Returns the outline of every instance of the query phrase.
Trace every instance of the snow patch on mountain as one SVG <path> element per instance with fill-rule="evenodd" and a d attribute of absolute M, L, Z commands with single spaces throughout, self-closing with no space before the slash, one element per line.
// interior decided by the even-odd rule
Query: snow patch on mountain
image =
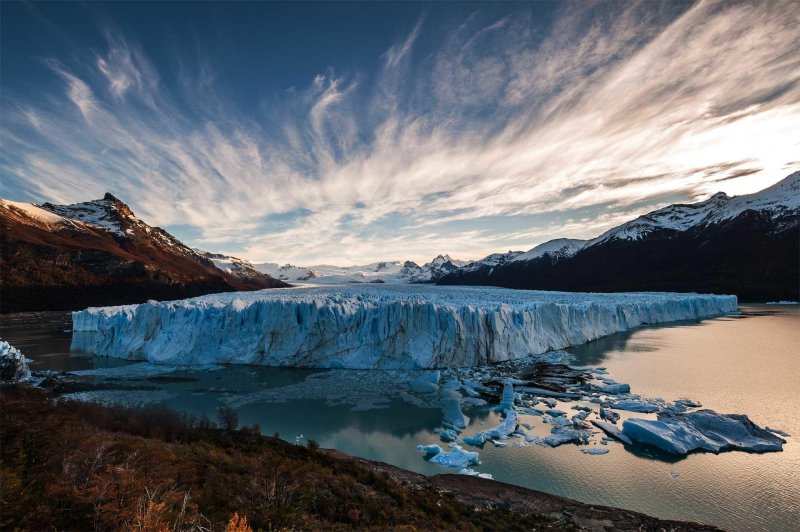
<path fill-rule="evenodd" d="M 133 214 L 128 207 L 111 195 L 107 193 L 104 198 L 80 203 L 65 205 L 44 204 L 43 208 L 62 217 L 81 222 L 88 225 L 123 237 L 132 234 L 131 230 L 123 227 L 123 222 L 126 221 L 131 224 L 135 224 L 140 221 Z"/>
<path fill-rule="evenodd" d="M 534 260 L 548 255 L 554 259 L 560 259 L 570 257 L 574 255 L 586 245 L 587 241 L 576 239 L 558 238 L 541 244 L 524 253 L 515 256 L 508 261 L 511 262 L 518 262 Z"/>
<path fill-rule="evenodd" d="M 675 204 L 646 214 L 609 230 L 587 243 L 585 247 L 594 246 L 612 240 L 638 240 L 657 230 L 668 230 L 682 232 L 699 225 L 706 226 L 729 220 L 748 210 L 766 213 L 774 221 L 797 225 L 800 214 L 800 172 L 795 172 L 773 186 L 752 194 L 730 197 L 722 192 L 717 193 L 707 200 L 693 204 Z"/>
<path fill-rule="evenodd" d="M 602 336 L 647 324 L 720 315 L 737 310 L 736 296 L 660 293 L 594 294 L 435 286 L 350 285 L 333 287 L 311 287 L 273 291 L 216 294 L 186 300 L 89 309 L 73 313 L 73 331 L 92 331 L 91 338 L 81 338 L 81 346 L 97 355 L 171 364 L 237 363 L 244 364 L 339 368 L 429 368 L 471 366 L 514 359 L 580 344 Z"/>

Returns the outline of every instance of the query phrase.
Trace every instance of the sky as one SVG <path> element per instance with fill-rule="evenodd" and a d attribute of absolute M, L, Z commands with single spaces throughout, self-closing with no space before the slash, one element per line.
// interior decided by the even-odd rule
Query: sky
<path fill-rule="evenodd" d="M 589 238 L 633 217 L 671 203 L 698 201 L 720 190 L 732 195 L 759 191 L 800 167 L 800 2 L 671 2 L 397 3 L 218 3 L 214 2 L 4 3 L 0 5 L 0 197 L 19 201 L 72 203 L 101 197 L 107 190 L 129 204 L 140 219 L 165 228 L 191 246 L 262 262 L 353 265 L 380 260 L 428 260 L 443 252 L 460 259 L 476 259 L 493 252 L 528 249 L 553 237 Z"/>

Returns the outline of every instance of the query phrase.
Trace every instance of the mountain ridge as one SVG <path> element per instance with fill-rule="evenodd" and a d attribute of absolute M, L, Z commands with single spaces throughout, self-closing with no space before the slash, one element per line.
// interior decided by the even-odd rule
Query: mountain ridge
<path fill-rule="evenodd" d="M 0 199 L 0 266 L 2 270 L 0 308 L 3 312 L 41 310 L 73 310 L 92 305 L 106 305 L 143 302 L 149 299 L 176 299 L 217 292 L 288 286 L 264 274 L 245 280 L 220 269 L 209 259 L 200 255 L 161 228 L 150 226 L 138 218 L 126 204 L 108 192 L 102 199 L 67 205 L 44 204 L 40 205 Z"/>
<path fill-rule="evenodd" d="M 800 292 L 800 172 L 794 172 L 779 182 L 756 193 L 732 197 L 719 193 L 704 201 L 693 204 L 675 204 L 651 212 L 613 228 L 581 245 L 578 240 L 568 249 L 571 253 L 535 255 L 531 249 L 529 258 L 520 260 L 526 254 L 517 254 L 499 264 L 477 262 L 470 268 L 462 268 L 443 277 L 439 284 L 489 285 L 513 288 L 584 291 L 693 291 L 735 294 L 745 300 L 799 299 Z"/>

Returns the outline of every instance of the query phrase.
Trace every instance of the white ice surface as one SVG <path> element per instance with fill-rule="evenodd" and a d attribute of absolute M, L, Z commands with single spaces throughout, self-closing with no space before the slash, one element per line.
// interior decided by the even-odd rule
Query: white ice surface
<path fill-rule="evenodd" d="M 94 332 L 82 341 L 83 348 L 98 355 L 169 364 L 227 363 L 334 368 L 426 368 L 471 366 L 514 359 L 580 344 L 606 335 L 647 324 L 722 315 L 737 310 L 736 296 L 665 293 L 623 293 L 599 294 L 531 291 L 493 288 L 383 285 L 349 285 L 217 294 L 177 301 L 89 309 L 73 313 L 73 330 Z"/>
<path fill-rule="evenodd" d="M 784 440 L 774 434 L 755 425 L 744 415 L 729 415 L 719 414 L 711 410 L 702 410 L 688 414 L 662 418 L 658 420 L 628 419 L 623 422 L 623 433 L 636 442 L 654 446 L 673 454 L 682 455 L 698 450 L 717 452 L 730 449 L 755 452 L 781 451 Z"/>
<path fill-rule="evenodd" d="M 453 445 L 452 450 L 448 452 L 442 452 L 435 455 L 428 461 L 448 467 L 461 468 L 465 468 L 470 465 L 475 465 L 479 463 L 479 456 L 477 452 L 466 451 L 458 445 Z"/>

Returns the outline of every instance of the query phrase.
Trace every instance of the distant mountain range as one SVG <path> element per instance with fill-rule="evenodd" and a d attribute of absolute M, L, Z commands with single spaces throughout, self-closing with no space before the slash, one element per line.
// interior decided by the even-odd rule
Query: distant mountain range
<path fill-rule="evenodd" d="M 210 258 L 199 254 L 160 228 L 150 226 L 137 218 L 127 205 L 109 193 L 102 199 L 70 205 L 34 204 L 0 200 L 0 310 L 5 311 L 50 310 L 69 310 L 92 306 L 142 302 L 151 299 L 176 299 L 217 292 L 288 286 L 283 282 L 257 271 L 247 275 L 218 268 Z"/>
<path fill-rule="evenodd" d="M 453 259 L 448 255 L 439 255 L 421 266 L 412 261 L 385 261 L 362 265 L 344 267 L 331 265 L 316 265 L 305 267 L 301 267 L 288 264 L 281 266 L 276 263 L 261 263 L 251 265 L 259 271 L 288 282 L 316 284 L 384 283 L 398 284 L 419 283 L 431 283 L 454 271 L 467 263 Z"/>
<path fill-rule="evenodd" d="M 589 241 L 559 239 L 547 242 L 525 253 L 517 252 L 495 254 L 457 269 L 438 280 L 440 284 L 490 285 L 514 288 L 578 291 L 689 291 L 736 294 L 743 300 L 800 299 L 800 172 L 795 172 L 776 184 L 757 193 L 734 197 L 719 193 L 702 202 L 686 205 L 675 204 L 646 214 L 612 229 Z"/>
<path fill-rule="evenodd" d="M 162 229 L 145 224 L 121 201 L 108 193 L 103 199 L 69 205 L 19 203 L 0 199 L 0 311 L 75 309 L 93 306 L 141 302 L 150 299 L 175 299 L 216 292 L 282 287 L 292 284 L 396 283 L 426 283 L 480 285 L 547 290 L 586 291 L 689 291 L 736 294 L 743 300 L 800 299 L 800 171 L 778 183 L 758 193 L 730 198 L 721 192 L 700 203 L 665 207 L 620 225 L 591 240 L 555 239 L 528 250 L 492 254 L 478 261 L 468 262 L 441 255 L 422 265 L 409 261 L 387 261 L 347 267 L 328 265 L 300 266 L 250 262 L 238 258 L 189 248 Z"/>

